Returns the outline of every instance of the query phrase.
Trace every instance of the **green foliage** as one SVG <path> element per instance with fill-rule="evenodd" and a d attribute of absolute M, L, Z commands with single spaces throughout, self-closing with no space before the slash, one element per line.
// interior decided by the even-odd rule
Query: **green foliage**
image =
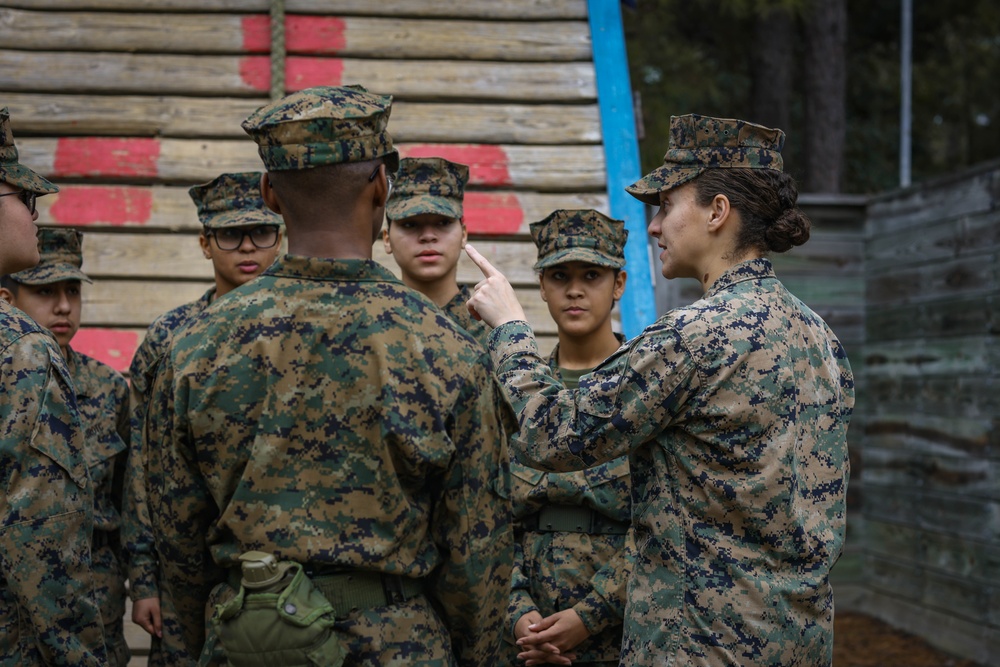
<path fill-rule="evenodd" d="M 639 0 L 636 9 L 623 12 L 633 86 L 641 93 L 645 138 L 640 144 L 643 167 L 648 170 L 661 164 L 671 115 L 694 113 L 751 119 L 751 53 L 754 48 L 753 21 L 758 14 L 774 9 L 784 9 L 799 17 L 809 8 L 810 0 Z M 915 181 L 1000 157 L 1000 6 L 995 0 L 966 0 L 950 3 L 914 1 L 912 175 Z M 897 187 L 899 179 L 900 55 L 900 0 L 848 0 L 847 125 L 844 192 L 876 192 Z M 801 161 L 805 71 L 796 71 L 788 132 L 786 167 L 794 176 Z M 799 30 L 795 54 L 801 53 L 801 34 Z"/>

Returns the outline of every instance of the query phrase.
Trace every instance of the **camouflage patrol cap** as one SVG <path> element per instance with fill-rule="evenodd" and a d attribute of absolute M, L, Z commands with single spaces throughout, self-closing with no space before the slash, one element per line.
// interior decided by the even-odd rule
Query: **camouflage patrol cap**
<path fill-rule="evenodd" d="M 394 173 L 398 169 L 399 158 L 386 127 L 391 111 L 392 97 L 372 94 L 360 86 L 315 87 L 291 94 L 259 109 L 241 124 L 258 145 L 258 151 L 268 171 L 275 171 L 308 169 L 326 165 L 366 161 L 385 156 L 389 172 Z"/>
<path fill-rule="evenodd" d="M 735 119 L 723 119 L 690 114 L 671 117 L 669 142 L 663 165 L 625 189 L 634 197 L 653 206 L 660 206 L 659 194 L 689 181 L 708 169 L 719 168 L 742 168 L 783 170 L 783 160 L 781 154 L 785 136 L 783 131 Z"/>
<path fill-rule="evenodd" d="M 192 187 L 188 191 L 191 198 L 197 207 L 198 218 L 206 229 L 258 225 L 274 225 L 283 226 L 283 218 L 268 208 L 262 198 L 260 187 L 261 172 L 224 173 L 210 182 Z"/>
<path fill-rule="evenodd" d="M 38 233 L 38 241 L 40 260 L 36 266 L 17 273 L 11 274 L 10 278 L 21 284 L 32 285 L 44 285 L 66 280 L 93 281 L 81 270 L 82 262 L 82 232 L 69 228 L 39 228 Z"/>
<path fill-rule="evenodd" d="M 439 214 L 449 218 L 462 219 L 463 213 L 464 187 L 469 178 L 469 170 L 468 166 L 451 162 L 442 158 L 405 158 L 400 161 L 399 168 L 387 206 L 386 215 L 390 221 L 403 219 L 423 214 Z"/>
<path fill-rule="evenodd" d="M 2 107 L 0 111 L 0 180 L 18 188 L 41 195 L 58 192 L 59 188 L 27 167 L 19 163 L 19 154 L 15 145 L 10 123 L 10 115 L 7 107 Z"/>
<path fill-rule="evenodd" d="M 610 218 L 595 210 L 585 209 L 581 210 L 556 210 L 543 220 L 531 223 L 530 231 L 538 252 L 538 259 L 532 268 L 537 270 L 574 261 L 578 261 L 617 269 L 625 266 L 624 249 L 628 234 L 623 221 Z"/>

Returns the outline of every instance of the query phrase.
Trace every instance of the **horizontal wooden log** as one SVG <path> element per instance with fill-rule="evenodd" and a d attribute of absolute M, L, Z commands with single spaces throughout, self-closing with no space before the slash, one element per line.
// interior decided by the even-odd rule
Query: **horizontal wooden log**
<path fill-rule="evenodd" d="M 997 436 L 992 418 L 988 417 L 975 418 L 928 414 L 913 410 L 904 410 L 890 413 L 881 409 L 876 401 L 869 403 L 861 426 L 864 430 L 865 447 L 879 447 L 889 449 L 906 449 L 914 452 L 943 453 L 981 457 L 998 447 Z"/>
<path fill-rule="evenodd" d="M 906 376 L 879 372 L 877 370 L 864 376 L 865 396 L 877 406 L 876 413 L 899 414 L 911 411 L 929 415 L 941 415 L 958 418 L 982 419 L 986 416 L 1000 414 L 1000 392 L 996 392 L 996 378 L 989 374 L 953 376 L 949 375 L 937 376 L 912 375 Z"/>
<path fill-rule="evenodd" d="M 260 171 L 263 167 L 253 140 L 201 140 L 109 137 L 105 138 L 87 138 L 36 139 L 17 140 L 23 163 L 55 181 L 67 179 L 107 179 L 147 182 L 158 180 L 194 183 L 208 181 L 225 172 Z M 603 188 L 605 184 L 604 160 L 601 146 L 555 146 L 412 144 L 399 144 L 400 157 L 441 157 L 470 166 L 470 187 L 515 188 L 560 191 L 579 191 Z"/>
<path fill-rule="evenodd" d="M 1000 207 L 987 213 L 967 216 L 955 220 L 939 221 L 873 237 L 865 245 L 867 265 L 872 272 L 895 271 L 903 267 L 920 267 L 932 262 L 939 262 L 969 256 L 1000 252 Z"/>
<path fill-rule="evenodd" d="M 154 186 L 81 185 L 62 185 L 59 193 L 38 198 L 39 224 L 68 226 L 96 230 L 139 228 L 152 231 L 173 230 L 197 231 L 202 229 L 186 187 Z M 607 213 L 607 195 L 595 193 L 552 193 L 470 190 L 465 193 L 464 206 L 466 226 L 473 238 L 529 234 L 529 223 L 545 218 L 555 209 L 593 208 Z"/>
<path fill-rule="evenodd" d="M 1000 197 L 1000 169 L 994 162 L 917 185 L 907 190 L 888 193 L 872 199 L 869 207 L 868 233 L 874 238 L 943 221 L 960 219 L 965 216 L 982 214 L 997 210 Z"/>
<path fill-rule="evenodd" d="M 900 486 L 885 486 L 866 483 L 863 501 L 865 514 L 883 521 L 892 521 L 917 526 L 933 532 L 945 532 L 973 539 L 990 540 L 1000 533 L 1000 501 L 961 496 L 957 494 L 931 492 Z"/>
<path fill-rule="evenodd" d="M 83 288 L 82 321 L 85 326 L 100 328 L 137 328 L 147 326 L 158 316 L 171 309 L 199 298 L 211 284 L 207 281 L 153 281 L 103 280 Z M 536 290 L 521 289 L 516 291 L 524 309 L 528 322 L 537 333 L 545 335 L 554 335 L 557 329 Z"/>
<path fill-rule="evenodd" d="M 1000 276 L 996 273 L 997 254 L 988 253 L 981 255 L 972 255 L 957 259 L 895 269 L 887 269 L 877 272 L 869 270 L 867 278 L 866 296 L 869 306 L 896 306 L 908 303 L 924 303 L 940 300 L 995 295 L 1000 289 Z"/>
<path fill-rule="evenodd" d="M 126 374 L 135 352 L 145 335 L 146 328 L 120 329 L 97 328 L 84 325 L 73 338 L 71 346 L 74 350 L 83 353 L 107 364 L 121 373 Z"/>
<path fill-rule="evenodd" d="M 87 232 L 84 237 L 84 257 L 83 270 L 95 280 L 116 279 L 165 279 L 208 280 L 212 278 L 212 263 L 203 257 L 195 234 L 129 234 L 98 232 Z M 531 289 L 537 285 L 537 275 L 531 267 L 536 258 L 536 247 L 529 241 L 498 241 L 485 239 L 475 241 L 477 249 L 505 274 L 512 284 Z M 472 285 L 482 279 L 482 272 L 463 254 L 459 264 L 458 281 Z M 395 260 L 385 252 L 383 243 L 379 240 L 373 247 L 373 258 L 400 276 Z"/>
<path fill-rule="evenodd" d="M 536 22 L 427 20 L 398 18 L 345 17 L 285 14 L 285 53 L 293 55 L 335 55 L 361 58 L 520 61 L 588 61 L 592 57 L 588 22 Z M 272 47 L 269 14 L 162 14 L 154 20 L 142 13 L 26 11 L 0 8 L 0 42 L 5 48 L 38 51 L 234 54 L 269 53 Z"/>
<path fill-rule="evenodd" d="M 473 100 L 539 102 L 591 102 L 596 99 L 595 73 L 592 63 L 509 63 L 438 60 L 382 60 L 289 56 L 286 61 L 286 90 L 295 91 L 314 86 L 360 83 L 372 91 L 411 101 Z M 270 89 L 270 64 L 268 56 L 210 56 L 64 52 L 59 53 L 0 50 L 0 91 L 42 93 L 186 95 L 223 97 L 258 96 Z"/>
<path fill-rule="evenodd" d="M 257 109 L 267 103 L 267 98 L 198 98 L 192 97 L 77 95 L 6 93 L 1 97 L 10 110 L 13 131 L 18 139 L 32 135 L 89 136 L 224 137 L 246 138 L 240 124 Z M 514 144 L 594 144 L 602 142 L 598 107 L 592 104 L 534 105 L 394 102 L 389 127 L 395 142 L 420 142 Z"/>
<path fill-rule="evenodd" d="M 381 0 L 376 6 L 369 0 L 285 0 L 285 12 L 325 14 L 399 16 L 446 18 L 468 18 L 521 20 L 562 19 L 587 19 L 587 0 L 547 0 L 541 3 L 534 0 L 464 0 L 460 2 L 442 2 L 435 0 Z M 202 12 L 268 12 L 271 0 L 142 0 L 141 9 L 147 12 L 189 11 Z M 4 0 L 7 6 L 28 9 L 111 10 L 128 11 L 137 10 L 136 0 Z"/>
<path fill-rule="evenodd" d="M 988 295 L 977 294 L 923 303 L 884 306 L 868 310 L 866 321 L 867 338 L 876 342 L 885 342 L 903 339 L 997 335 L 1000 331 L 1000 295 Z"/>
<path fill-rule="evenodd" d="M 869 375 L 906 377 L 921 376 L 957 377 L 994 374 L 994 369 L 1000 367 L 1000 346 L 996 345 L 996 336 L 971 336 L 956 338 L 939 338 L 927 340 L 920 339 L 886 342 L 869 340 L 866 346 L 866 364 Z"/>
<path fill-rule="evenodd" d="M 888 486 L 908 486 L 929 491 L 1000 500 L 1000 460 L 974 457 L 913 452 L 906 450 L 866 447 L 864 451 L 864 483 Z"/>

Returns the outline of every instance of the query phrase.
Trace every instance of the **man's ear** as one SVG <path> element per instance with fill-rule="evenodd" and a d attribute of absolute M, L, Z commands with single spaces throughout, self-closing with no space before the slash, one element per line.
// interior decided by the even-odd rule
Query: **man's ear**
<path fill-rule="evenodd" d="M 0 287 L 0 299 L 2 299 L 12 306 L 16 306 L 16 298 L 13 292 L 9 289 Z"/>
<path fill-rule="evenodd" d="M 260 181 L 260 186 L 262 197 L 266 205 L 275 213 L 279 215 L 282 213 L 280 203 L 276 194 L 270 182 L 268 172 L 263 172 Z"/>
<path fill-rule="evenodd" d="M 384 245 L 385 252 L 388 254 L 392 254 L 392 249 L 389 236 L 389 228 L 387 224 L 387 227 L 382 230 L 382 238 Z M 388 224 L 391 225 L 391 223 Z"/>
<path fill-rule="evenodd" d="M 620 300 L 624 292 L 627 280 L 627 273 L 623 268 L 617 272 L 613 293 L 613 298 L 615 301 Z"/>
<path fill-rule="evenodd" d="M 379 177 L 373 180 L 374 190 L 374 197 L 373 204 L 375 208 L 386 207 L 389 194 L 388 176 L 385 163 L 379 165 Z"/>

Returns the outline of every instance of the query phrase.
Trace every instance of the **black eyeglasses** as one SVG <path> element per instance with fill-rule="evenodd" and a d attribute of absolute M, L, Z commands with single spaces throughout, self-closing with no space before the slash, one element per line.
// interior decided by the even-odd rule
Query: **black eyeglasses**
<path fill-rule="evenodd" d="M 31 214 L 34 215 L 36 211 L 36 202 L 38 194 L 35 192 L 24 190 L 0 194 L 0 197 L 18 195 L 20 199 L 28 209 Z"/>
<path fill-rule="evenodd" d="M 244 238 L 249 237 L 253 245 L 259 249 L 265 249 L 273 247 L 278 242 L 279 230 L 278 226 L 272 225 L 260 225 L 251 227 L 232 227 L 213 229 L 210 233 L 215 237 L 216 243 L 220 250 L 229 251 L 236 250 L 242 245 Z"/>

